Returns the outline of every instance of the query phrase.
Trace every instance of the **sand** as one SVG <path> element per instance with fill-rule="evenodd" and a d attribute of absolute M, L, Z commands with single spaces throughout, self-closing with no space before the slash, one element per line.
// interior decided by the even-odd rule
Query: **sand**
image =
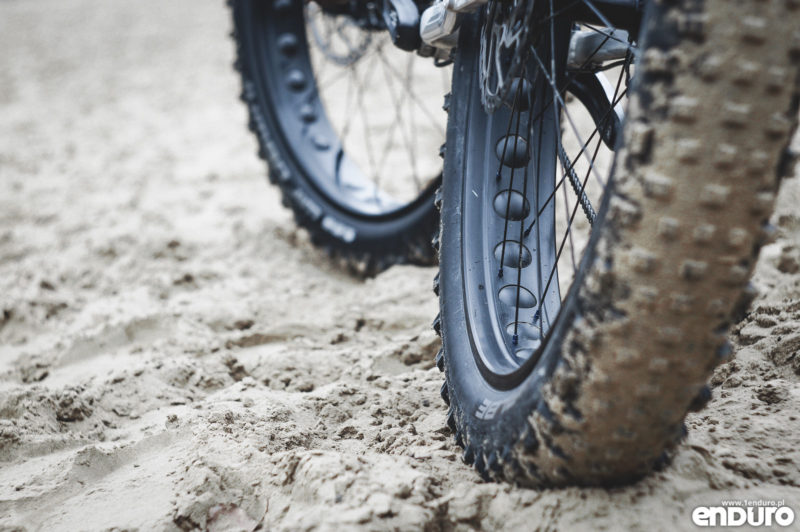
<path fill-rule="evenodd" d="M 714 398 L 705 411 L 689 416 L 690 435 L 670 466 L 632 486 L 612 490 L 575 488 L 537 491 L 484 482 L 464 463 L 444 424 L 445 410 L 437 392 L 443 378 L 432 363 L 439 344 L 429 327 L 438 305 L 430 289 L 434 268 L 395 267 L 372 280 L 356 280 L 336 268 L 296 230 L 275 189 L 267 186 L 238 94 L 228 16 L 221 2 L 131 2 L 6 0 L 0 3 L 0 350 L 0 530 L 254 530 L 416 530 L 617 530 L 690 529 L 693 507 L 738 498 L 784 500 L 800 512 L 800 273 L 800 178 L 785 181 L 777 214 L 778 239 L 764 250 L 754 281 L 761 291 L 746 319 L 734 328 L 735 357 L 714 374 Z"/>

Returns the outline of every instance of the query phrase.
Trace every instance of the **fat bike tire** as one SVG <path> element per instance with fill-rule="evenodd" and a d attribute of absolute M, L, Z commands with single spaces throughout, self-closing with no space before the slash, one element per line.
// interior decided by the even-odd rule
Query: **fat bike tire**
<path fill-rule="evenodd" d="M 487 285 L 467 286 L 476 264 L 465 261 L 464 250 L 487 235 L 464 230 L 471 217 L 489 216 L 493 213 L 469 186 L 471 173 L 482 171 L 481 160 L 496 153 L 477 132 L 487 119 L 480 102 L 478 55 L 482 17 L 477 14 L 463 24 L 455 64 L 441 198 L 440 272 L 433 284 L 441 303 L 434 327 L 444 341 L 436 362 L 446 378 L 441 394 L 448 406 L 447 423 L 463 453 L 463 460 L 486 478 L 532 486 L 613 485 L 634 481 L 664 462 L 685 434 L 684 417 L 708 396 L 706 384 L 714 368 L 732 354 L 725 331 L 754 294 L 749 281 L 761 246 L 771 238 L 770 217 L 781 178 L 794 171 L 789 143 L 797 125 L 800 52 L 800 2 L 785 0 L 652 1 L 644 14 L 634 84 L 630 92 L 622 138 L 609 183 L 574 280 L 537 352 L 513 371 L 500 372 L 487 361 L 505 347 L 480 306 L 498 308 Z M 486 264 L 494 260 L 491 244 L 484 245 Z"/>
<path fill-rule="evenodd" d="M 421 265 L 435 264 L 437 257 L 430 246 L 438 225 L 438 213 L 432 202 L 442 176 L 435 176 L 419 190 L 418 196 L 391 209 L 382 209 L 364 200 L 369 182 L 360 174 L 343 186 L 341 173 L 358 174 L 325 114 L 310 59 L 309 44 L 313 39 L 307 34 L 304 19 L 304 3 L 287 0 L 228 0 L 233 22 L 232 36 L 236 47 L 235 69 L 241 77 L 241 98 L 249 112 L 249 127 L 258 140 L 258 154 L 267 163 L 269 180 L 281 190 L 283 204 L 293 211 L 296 223 L 309 232 L 311 241 L 352 273 L 371 276 L 394 264 L 407 263 Z M 386 179 L 397 178 L 389 174 Z"/>

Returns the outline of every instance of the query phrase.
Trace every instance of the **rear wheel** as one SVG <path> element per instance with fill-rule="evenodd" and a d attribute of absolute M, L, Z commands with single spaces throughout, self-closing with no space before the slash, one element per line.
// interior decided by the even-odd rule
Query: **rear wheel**
<path fill-rule="evenodd" d="M 533 485 L 618 483 L 633 479 L 655 467 L 683 434 L 683 417 L 703 391 L 712 368 L 730 352 L 723 335 L 739 305 L 748 298 L 747 281 L 766 230 L 779 177 L 788 170 L 787 145 L 795 123 L 798 45 L 791 37 L 800 12 L 794 2 L 676 2 L 651 5 L 641 21 L 622 31 L 590 1 L 582 2 L 592 12 L 560 9 L 557 0 L 490 2 L 485 11 L 462 25 L 453 83 L 442 198 L 440 274 L 436 283 L 442 312 L 435 323 L 445 346 L 436 361 L 447 377 L 441 393 L 450 406 L 448 422 L 465 456 L 484 475 Z M 601 34 L 600 46 L 576 63 L 573 56 L 577 31 Z M 597 58 L 611 39 L 621 41 L 615 58 Z M 605 107 L 598 106 L 597 82 L 605 86 Z M 606 73 L 608 83 L 588 79 Z M 520 32 L 522 19 L 532 31 Z"/>
<path fill-rule="evenodd" d="M 432 199 L 440 182 L 441 166 L 437 148 L 443 143 L 445 114 L 438 105 L 449 81 L 449 72 L 435 68 L 432 60 L 396 50 L 381 25 L 379 14 L 367 5 L 336 4 L 328 10 L 307 2 L 232 0 L 234 35 L 237 46 L 237 68 L 242 78 L 242 97 L 250 112 L 250 127 L 259 139 L 260 155 L 268 161 L 270 180 L 281 188 L 285 204 L 293 210 L 298 224 L 309 230 L 313 242 L 361 273 L 372 274 L 394 263 L 432 264 L 436 258 L 430 244 L 439 219 Z"/>

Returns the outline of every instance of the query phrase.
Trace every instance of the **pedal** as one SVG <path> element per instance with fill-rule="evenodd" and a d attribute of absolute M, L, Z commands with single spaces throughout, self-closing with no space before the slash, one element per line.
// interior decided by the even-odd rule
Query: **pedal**
<path fill-rule="evenodd" d="M 435 48 L 452 48 L 456 46 L 458 38 L 458 14 L 448 8 L 448 0 L 444 0 L 434 4 L 423 12 L 420 24 L 420 35 L 423 42 Z"/>
<path fill-rule="evenodd" d="M 383 19 L 392 41 L 395 46 L 404 50 L 411 51 L 416 50 L 421 46 L 420 29 L 420 17 L 419 10 L 416 5 L 412 0 L 384 0 L 382 14 Z"/>
<path fill-rule="evenodd" d="M 420 27 L 421 38 L 424 43 L 435 48 L 447 50 L 453 48 L 457 45 L 458 38 L 459 20 L 458 15 L 462 13 L 471 13 L 486 4 L 489 0 L 439 0 L 424 11 L 421 16 Z"/>

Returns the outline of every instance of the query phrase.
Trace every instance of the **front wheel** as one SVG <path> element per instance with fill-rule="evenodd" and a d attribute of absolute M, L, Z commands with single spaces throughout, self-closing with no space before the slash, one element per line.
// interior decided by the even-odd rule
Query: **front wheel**
<path fill-rule="evenodd" d="M 447 419 L 466 460 L 484 475 L 530 485 L 611 484 L 632 480 L 651 470 L 682 437 L 685 413 L 706 396 L 705 384 L 714 366 L 731 353 L 723 335 L 737 310 L 748 298 L 748 280 L 763 241 L 780 176 L 789 171 L 788 142 L 796 126 L 799 48 L 794 35 L 800 11 L 793 2 L 652 2 L 639 22 L 622 30 L 600 11 L 559 9 L 559 1 L 492 2 L 462 26 L 453 82 L 442 193 L 440 273 L 435 284 L 442 310 L 434 325 L 444 339 L 437 363 L 447 376 L 441 394 L 450 407 Z M 597 56 L 615 39 L 622 47 L 615 58 L 584 56 L 576 64 L 574 40 L 577 32 L 601 33 Z M 598 105 L 597 91 L 585 88 L 604 75 L 605 109 Z"/>

